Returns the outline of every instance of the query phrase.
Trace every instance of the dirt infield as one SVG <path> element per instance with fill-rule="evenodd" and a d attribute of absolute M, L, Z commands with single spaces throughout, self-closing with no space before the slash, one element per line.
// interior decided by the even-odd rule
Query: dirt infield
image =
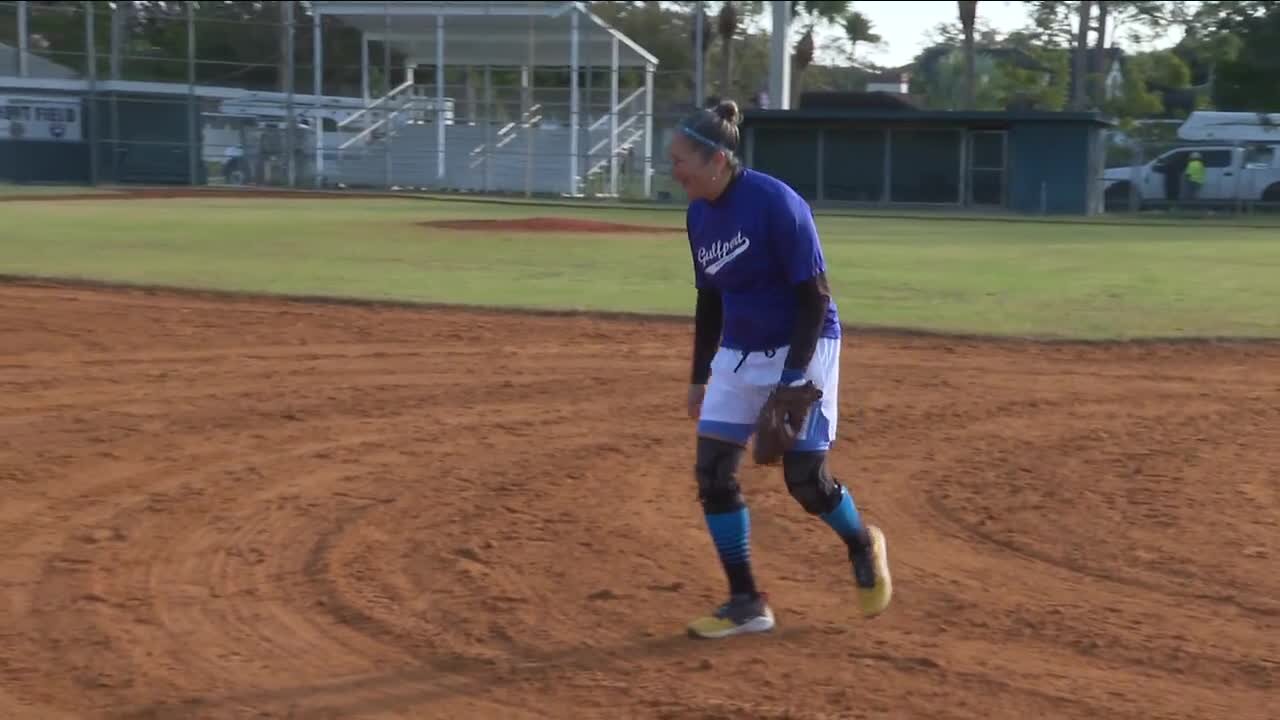
<path fill-rule="evenodd" d="M 639 225 L 587 220 L 563 217 L 532 217 L 528 218 L 499 220 L 488 219 L 431 221 L 419 223 L 425 227 L 473 231 L 506 231 L 529 232 L 570 233 L 685 233 L 685 229 L 680 227 Z"/>
<path fill-rule="evenodd" d="M 828 529 L 795 506 L 775 471 L 745 470 L 758 572 L 779 614 L 776 635 L 699 644 L 682 636 L 683 623 L 721 598 L 724 587 L 691 487 L 691 424 L 682 414 L 689 328 L 674 323 L 537 317 L 203 298 L 155 293 L 0 285 L 0 494 L 0 718 L 886 718 L 955 719 L 1269 718 L 1280 680 L 1280 350 L 1273 346 L 1044 346 L 917 338 L 851 338 L 846 344 L 837 473 L 852 484 L 868 518 L 886 528 L 898 594 L 888 615 L 869 623 L 856 617 L 847 567 Z"/>

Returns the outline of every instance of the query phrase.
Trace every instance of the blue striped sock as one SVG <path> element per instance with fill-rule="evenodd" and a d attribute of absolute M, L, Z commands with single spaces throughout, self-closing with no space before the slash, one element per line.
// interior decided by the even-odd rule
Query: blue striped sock
<path fill-rule="evenodd" d="M 860 540 L 864 535 L 864 529 L 862 521 L 853 499 L 847 488 L 841 486 L 841 500 L 834 510 L 820 517 L 845 541 Z"/>
<path fill-rule="evenodd" d="M 732 512 L 705 515 L 707 525 L 730 584 L 730 593 L 734 595 L 756 595 L 756 589 L 750 566 L 750 521 L 749 512 L 746 506 Z"/>

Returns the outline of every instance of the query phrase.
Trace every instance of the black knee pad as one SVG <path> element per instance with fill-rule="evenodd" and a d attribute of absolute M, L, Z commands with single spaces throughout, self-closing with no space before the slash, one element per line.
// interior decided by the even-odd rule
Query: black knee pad
<path fill-rule="evenodd" d="M 823 515 L 835 509 L 841 500 L 840 486 L 828 471 L 826 452 L 799 452 L 786 454 L 783 459 L 784 479 L 790 493 L 806 512 L 816 515 Z"/>
<path fill-rule="evenodd" d="M 730 512 L 740 509 L 744 504 L 737 478 L 737 474 L 744 448 L 734 444 L 710 438 L 699 437 L 697 443 L 695 470 L 699 491 L 699 498 L 706 513 L 715 514 Z"/>

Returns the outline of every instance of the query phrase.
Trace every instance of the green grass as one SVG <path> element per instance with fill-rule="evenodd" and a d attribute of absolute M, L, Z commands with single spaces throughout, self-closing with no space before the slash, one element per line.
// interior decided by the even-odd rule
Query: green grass
<path fill-rule="evenodd" d="M 690 261 L 681 213 L 668 210 L 592 209 L 426 200 L 254 200 L 213 198 L 200 200 L 39 202 L 0 202 L 0 273 L 248 291 L 520 307 L 690 314 L 692 302 Z M 1094 338 L 1165 336 L 1280 336 L 1280 229 L 1187 225 L 1160 226 L 877 218 L 830 215 L 819 219 L 837 300 L 846 323 L 945 331 Z M 678 232 L 611 236 L 456 232 L 424 228 L 415 224 L 429 219 L 524 217 L 561 215 L 672 227 Z"/>
<path fill-rule="evenodd" d="M 77 194 L 98 194 L 109 195 L 114 191 L 103 188 L 98 188 L 75 185 L 36 185 L 16 184 L 0 181 L 0 197 L 11 196 L 43 196 Z"/>

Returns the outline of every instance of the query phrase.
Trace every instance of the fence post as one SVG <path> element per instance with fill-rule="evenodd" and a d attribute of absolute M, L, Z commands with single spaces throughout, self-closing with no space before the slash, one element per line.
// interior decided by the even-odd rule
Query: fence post
<path fill-rule="evenodd" d="M 384 98 L 389 93 L 392 87 L 391 60 L 391 26 L 389 8 L 389 4 L 384 2 L 384 29 L 382 38 L 383 48 L 384 74 L 384 87 L 381 94 Z M 384 128 L 384 140 L 381 144 L 382 146 L 384 171 L 384 189 L 390 188 L 393 183 L 393 174 L 390 136 L 389 132 L 390 122 Z M 370 121 L 374 121 L 375 115 L 371 113 L 366 116 Z M 387 111 L 383 109 L 378 112 L 385 117 Z"/>
<path fill-rule="evenodd" d="M 645 69 L 645 140 L 644 163 L 644 195 L 647 200 L 652 198 L 654 129 L 654 77 L 655 67 L 652 63 L 646 62 Z"/>
<path fill-rule="evenodd" d="M 619 46 L 619 41 L 616 35 L 611 37 L 610 96 L 610 141 L 609 145 L 610 159 L 609 165 L 610 179 L 610 194 L 616 199 L 619 194 L 618 132 L 619 79 L 619 67 L 620 63 Z"/>
<path fill-rule="evenodd" d="M 580 180 L 581 171 L 580 144 L 580 122 L 579 65 L 580 57 L 579 46 L 580 32 L 579 23 L 580 19 L 578 11 L 572 11 L 570 18 L 571 31 L 570 48 L 570 159 L 570 176 L 569 197 L 578 196 L 581 191 Z"/>
<path fill-rule="evenodd" d="M 1133 164 L 1131 168 L 1129 194 L 1129 200 L 1130 212 L 1136 214 L 1140 212 L 1141 208 L 1140 182 L 1141 180 L 1142 168 L 1145 164 L 1145 146 L 1138 142 Z"/>
<path fill-rule="evenodd" d="M 313 8 L 313 91 L 315 100 L 313 116 L 315 139 L 315 158 L 313 164 L 314 187 L 318 189 L 324 186 L 323 178 L 325 166 L 324 147 L 323 96 L 323 60 L 322 11 L 318 8 Z"/>
<path fill-rule="evenodd" d="M 484 93 L 485 99 L 484 104 L 485 110 L 483 115 L 484 133 L 483 180 L 483 188 L 486 193 L 491 190 L 491 158 L 494 140 L 493 129 L 494 102 L 492 80 L 492 66 L 487 63 L 484 67 Z"/>
<path fill-rule="evenodd" d="M 195 19 L 193 3 L 186 3 L 187 47 L 187 73 L 188 95 L 187 101 L 188 117 L 188 161 L 189 183 L 193 187 L 198 185 L 198 161 L 202 159 L 198 151 L 199 135 L 198 112 L 195 93 L 196 75 L 195 66 L 196 48 Z"/>
<path fill-rule="evenodd" d="M 446 118 L 447 114 L 445 108 L 445 28 L 443 15 L 436 15 L 436 66 L 435 70 L 436 96 L 437 171 L 436 175 L 437 185 L 442 185 L 446 174 Z"/>
<path fill-rule="evenodd" d="M 16 9 L 17 15 L 18 50 L 18 77 L 27 77 L 29 73 L 29 4 L 27 0 L 18 0 Z"/>
<path fill-rule="evenodd" d="M 89 149 L 89 185 L 96 186 L 99 181 L 98 134 L 100 104 L 97 97 L 97 72 L 95 30 L 95 3 L 87 1 L 82 3 L 85 13 L 85 22 L 87 63 L 89 86 L 89 102 L 91 110 L 88 116 Z M 83 112 L 80 117 L 85 118 Z"/>
<path fill-rule="evenodd" d="M 286 106 L 285 140 L 287 173 L 287 181 L 290 188 L 296 187 L 296 174 L 295 153 L 296 149 L 295 136 L 297 125 L 294 102 L 296 67 L 295 69 L 294 2 L 288 1 L 282 3 L 285 20 L 286 41 L 285 46 L 286 70 L 286 91 L 287 95 Z"/>

